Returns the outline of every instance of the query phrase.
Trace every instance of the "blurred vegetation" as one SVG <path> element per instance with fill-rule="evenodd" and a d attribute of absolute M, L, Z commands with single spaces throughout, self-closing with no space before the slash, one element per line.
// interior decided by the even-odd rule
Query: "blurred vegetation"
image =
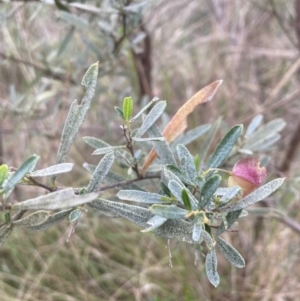
<path fill-rule="evenodd" d="M 215 121 L 218 116 L 223 116 L 222 135 L 234 124 L 241 123 L 247 124 L 258 113 L 264 114 L 265 122 L 281 116 L 287 124 L 278 147 L 272 154 L 273 159 L 268 168 L 272 175 L 288 176 L 279 201 L 266 200 L 261 206 L 276 208 L 294 219 L 283 222 L 270 216 L 255 215 L 239 225 L 240 231 L 234 235 L 227 234 L 227 241 L 233 240 L 246 261 L 246 269 L 236 270 L 220 257 L 219 262 L 220 275 L 225 275 L 217 289 L 208 284 L 201 261 L 195 268 L 193 249 L 186 245 L 172 242 L 173 268 L 170 268 L 166 242 L 149 234 L 141 234 L 138 228 L 121 219 L 104 219 L 92 212 L 82 219 L 70 241 L 65 243 L 68 224 L 34 235 L 24 235 L 23 229 L 16 231 L 1 250 L 0 273 L 1 300 L 185 300 L 298 300 L 300 276 L 299 261 L 299 232 L 294 221 L 300 221 L 299 211 L 300 163 L 299 144 L 300 138 L 299 105 L 300 1 L 264 0 L 232 1 L 228 0 L 182 1 L 110 1 L 0 1 L 0 163 L 18 166 L 29 154 L 36 153 L 41 156 L 40 168 L 54 163 L 63 124 L 70 104 L 76 98 L 80 99 L 84 92 L 79 83 L 88 66 L 97 61 L 100 65 L 96 95 L 81 132 L 82 136 L 94 136 L 113 143 L 121 137 L 122 131 L 110 114 L 114 105 L 120 105 L 125 96 L 132 95 L 136 103 L 145 104 L 153 95 L 168 100 L 169 117 L 177 108 L 200 88 L 217 79 L 223 79 L 224 83 L 213 101 L 198 108 L 189 121 L 191 127 Z M 78 165 L 64 185 L 80 186 L 87 182 L 78 166 L 85 162 L 96 163 L 97 158 L 90 157 L 90 149 L 78 138 L 68 157 Z M 16 191 L 16 199 L 25 199 L 38 194 L 34 189 L 26 189 L 26 196 L 23 189 Z M 198 150 L 200 144 L 194 143 L 191 148 Z"/>

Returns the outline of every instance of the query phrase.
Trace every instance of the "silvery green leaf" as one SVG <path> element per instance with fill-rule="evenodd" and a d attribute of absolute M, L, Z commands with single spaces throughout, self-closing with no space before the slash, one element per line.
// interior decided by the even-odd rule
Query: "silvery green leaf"
<path fill-rule="evenodd" d="M 135 224 L 143 228 L 149 227 L 148 226 L 147 222 L 154 216 L 149 209 L 137 206 L 116 202 L 106 200 L 97 198 L 97 200 L 87 205 L 100 211 L 105 210 L 109 210 L 117 215 L 125 218 Z M 187 243 L 196 244 L 200 244 L 204 239 L 211 249 L 213 245 L 213 241 L 210 235 L 206 231 L 202 231 L 201 238 L 200 242 L 196 242 L 192 240 L 192 224 L 183 220 L 168 220 L 158 228 L 153 231 L 158 236 L 168 239 L 176 239 Z"/>
<path fill-rule="evenodd" d="M 30 177 L 39 177 L 50 176 L 68 172 L 72 170 L 74 165 L 73 163 L 60 163 L 62 164 L 57 164 L 44 169 L 34 171 L 29 174 Z"/>
<path fill-rule="evenodd" d="M 262 126 L 255 132 L 248 137 L 246 141 L 245 146 L 242 147 L 245 148 L 249 148 L 252 144 L 257 143 L 257 142 L 270 136 L 272 136 L 280 131 L 284 128 L 286 124 L 284 120 L 280 118 L 272 120 L 263 126 Z"/>
<path fill-rule="evenodd" d="M 239 218 L 242 211 L 243 210 L 239 210 L 235 211 L 232 211 L 227 214 L 225 218 L 221 224 L 217 229 L 216 235 L 218 236 L 220 235 L 228 229 L 232 228 L 231 227 L 236 221 Z"/>
<path fill-rule="evenodd" d="M 262 186 L 258 188 L 254 191 L 236 203 L 225 207 L 220 208 L 220 211 L 225 212 L 235 211 L 238 210 L 243 209 L 257 202 L 262 200 L 267 197 L 281 186 L 285 179 L 286 178 L 278 178 L 274 180 L 273 180 Z"/>
<path fill-rule="evenodd" d="M 236 125 L 230 129 L 220 142 L 213 153 L 210 157 L 207 164 L 207 169 L 212 168 L 216 168 L 220 166 L 229 154 L 231 151 L 234 145 L 241 134 L 243 129 L 243 125 Z"/>
<path fill-rule="evenodd" d="M 136 137 L 140 137 L 145 133 L 146 133 L 151 126 L 152 126 L 161 115 L 165 109 L 166 105 L 166 101 L 159 101 L 151 110 L 144 120 L 142 125 L 139 129 L 136 135 Z"/>
<path fill-rule="evenodd" d="M 233 186 L 235 187 L 225 188 L 227 190 L 223 196 L 222 196 L 220 200 L 220 204 L 222 204 L 222 205 L 227 203 L 239 193 L 241 193 L 241 188 L 238 186 Z"/>
<path fill-rule="evenodd" d="M 193 182 L 188 179 L 182 172 L 180 169 L 173 165 L 167 164 L 164 168 L 165 171 L 170 172 L 176 176 L 180 181 L 189 185 L 194 186 Z"/>
<path fill-rule="evenodd" d="M 154 204 L 156 205 L 152 205 L 149 209 L 153 214 L 169 219 L 184 219 L 186 215 L 187 215 L 189 211 L 172 205 L 162 205 Z"/>
<path fill-rule="evenodd" d="M 164 202 L 161 199 L 162 195 L 154 193 L 147 192 L 135 190 L 120 190 L 117 195 L 117 196 L 119 199 L 124 200 L 138 202 L 150 204 L 160 204 Z"/>
<path fill-rule="evenodd" d="M 86 137 L 83 137 L 84 142 L 96 149 L 102 148 L 105 147 L 109 147 L 110 145 L 103 141 L 99 139 L 92 137 L 88 136 L 84 136 Z"/>
<path fill-rule="evenodd" d="M 165 141 L 165 138 L 163 137 L 155 137 L 145 138 L 141 138 L 133 137 L 132 140 L 139 142 L 148 142 L 157 141 L 161 141 L 159 142 Z"/>
<path fill-rule="evenodd" d="M 54 210 L 67 208 L 82 205 L 90 202 L 97 198 L 99 194 L 97 193 L 90 193 L 82 195 L 75 195 L 74 191 L 71 187 L 66 189 L 60 190 L 44 195 L 15 204 L 11 206 L 13 210 Z"/>
<path fill-rule="evenodd" d="M 253 118 L 248 127 L 246 131 L 245 136 L 246 138 L 250 136 L 259 126 L 261 123 L 263 119 L 263 115 L 259 114 L 260 115 L 257 115 Z"/>
<path fill-rule="evenodd" d="M 213 285 L 216 287 L 219 285 L 220 281 L 220 279 L 217 270 L 217 258 L 215 249 L 212 249 L 211 251 L 207 253 L 205 263 L 207 276 L 212 285 Z"/>
<path fill-rule="evenodd" d="M 3 184 L 2 193 L 5 200 L 10 194 L 14 188 L 22 179 L 26 174 L 30 172 L 35 168 L 36 164 L 40 157 L 36 155 L 32 155 L 22 163 L 22 164 Z"/>
<path fill-rule="evenodd" d="M 103 147 L 95 150 L 92 154 L 93 155 L 100 155 L 110 153 L 120 149 L 124 149 L 127 147 L 124 145 L 120 145 L 122 146 L 115 146 Z"/>
<path fill-rule="evenodd" d="M 155 97 L 149 102 L 148 103 L 148 104 L 141 109 L 130 121 L 131 122 L 133 122 L 143 114 L 151 105 L 159 99 L 160 98 Z"/>
<path fill-rule="evenodd" d="M 97 166 L 87 187 L 87 191 L 90 192 L 91 192 L 98 188 L 100 184 L 103 180 L 107 174 L 112 165 L 114 161 L 114 154 L 112 153 L 108 153 L 103 157 Z"/>
<path fill-rule="evenodd" d="M 82 210 L 80 209 L 74 209 L 74 210 L 70 212 L 69 217 L 70 224 L 71 223 L 77 222 L 80 217 L 82 213 Z"/>
<path fill-rule="evenodd" d="M 177 154 L 180 161 L 185 157 L 188 156 L 192 158 L 193 158 L 189 151 L 188 150 L 184 145 L 178 144 L 176 147 Z"/>
<path fill-rule="evenodd" d="M 64 210 L 56 213 L 52 215 L 44 222 L 40 224 L 34 226 L 30 226 L 27 228 L 31 231 L 43 231 L 55 225 L 65 219 L 70 213 L 73 209 L 67 209 L 69 210 Z"/>
<path fill-rule="evenodd" d="M 168 184 L 168 187 L 175 198 L 183 204 L 184 204 L 182 197 L 182 190 L 185 189 L 187 193 L 193 209 L 196 209 L 198 205 L 198 201 L 197 200 L 189 190 L 181 183 L 175 180 L 170 180 Z"/>
<path fill-rule="evenodd" d="M 42 210 L 30 214 L 20 219 L 13 222 L 13 225 L 16 226 L 26 226 L 24 227 L 36 226 L 45 222 L 51 215 L 51 211 L 46 211 Z"/>
<path fill-rule="evenodd" d="M 143 230 L 140 231 L 142 232 L 149 232 L 154 230 L 158 228 L 162 225 L 167 221 L 167 218 L 166 218 L 159 216 L 156 215 L 152 217 L 147 223 L 148 224 L 151 226 Z"/>
<path fill-rule="evenodd" d="M 268 149 L 272 146 L 278 141 L 279 141 L 281 137 L 282 136 L 276 133 L 274 134 L 266 137 L 250 145 L 245 145 L 245 146 L 253 151 L 263 151 Z"/>
<path fill-rule="evenodd" d="M 239 268 L 241 268 L 245 267 L 245 262 L 243 258 L 237 250 L 221 238 L 220 237 L 216 237 L 216 241 L 221 251 L 227 259 L 230 262 L 234 265 Z"/>
<path fill-rule="evenodd" d="M 201 191 L 199 206 L 198 205 L 199 209 L 201 209 L 208 205 L 210 200 L 220 184 L 220 183 L 222 179 L 218 174 L 216 174 L 207 179 L 207 180 L 204 184 Z"/>
<path fill-rule="evenodd" d="M 98 70 L 98 62 L 89 67 L 89 68 L 84 76 L 81 84 L 86 87 L 86 92 L 80 104 L 78 104 L 77 100 L 74 100 L 71 106 L 67 117 L 65 122 L 59 147 L 56 160 L 56 164 L 64 162 L 67 154 L 71 147 L 75 137 L 85 118 L 87 112 L 90 107 L 91 102 L 95 92 L 97 80 Z M 56 177 L 52 176 L 51 180 L 54 182 Z"/>
<path fill-rule="evenodd" d="M 176 166 L 177 165 L 175 159 L 171 150 L 167 142 L 165 141 L 153 141 L 152 144 L 158 155 L 160 159 L 163 164 L 171 164 Z M 147 133 L 149 137 L 163 137 L 161 132 L 159 128 L 154 124 L 148 129 Z"/>
<path fill-rule="evenodd" d="M 201 163 L 203 163 L 206 157 L 208 149 L 209 149 L 212 142 L 216 133 L 220 126 L 222 118 L 220 116 L 213 124 L 207 134 L 202 144 L 201 145 L 199 152 L 199 157 L 201 161 Z"/>
<path fill-rule="evenodd" d="M 201 190 L 205 182 L 205 181 L 201 176 L 197 176 L 194 180 L 195 185 Z"/>
<path fill-rule="evenodd" d="M 192 240 L 193 239 L 195 241 L 199 241 L 201 236 L 202 229 L 203 229 L 201 224 L 197 221 L 196 221 L 193 226 Z"/>
<path fill-rule="evenodd" d="M 125 121 L 129 121 L 130 117 L 131 118 L 133 110 L 133 102 L 132 97 L 125 97 L 123 101 L 123 111 L 124 119 Z"/>
<path fill-rule="evenodd" d="M 183 134 L 175 140 L 172 144 L 173 145 L 179 145 L 177 144 L 187 145 L 192 142 L 196 140 L 205 133 L 211 128 L 211 125 L 209 124 L 204 124 L 206 125 L 201 125 Z"/>
<path fill-rule="evenodd" d="M 4 164 L 0 166 L 0 189 L 2 185 L 8 176 L 8 166 L 5 164 Z"/>
<path fill-rule="evenodd" d="M 183 171 L 183 174 L 192 182 L 196 176 L 196 170 L 193 157 L 188 150 L 184 145 L 179 144 L 176 148 L 177 152 L 180 162 L 181 162 L 180 167 Z"/>

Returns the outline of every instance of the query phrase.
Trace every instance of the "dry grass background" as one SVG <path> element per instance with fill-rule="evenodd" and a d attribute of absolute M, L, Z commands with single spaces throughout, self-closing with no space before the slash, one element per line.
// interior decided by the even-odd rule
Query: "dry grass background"
<path fill-rule="evenodd" d="M 299 234 L 272 218 L 263 218 L 252 215 L 241 223 L 239 233 L 227 233 L 227 237 L 246 259 L 246 269 L 237 270 L 219 255 L 220 286 L 214 289 L 207 281 L 201 257 L 196 266 L 193 246 L 172 242 L 173 268 L 169 268 L 169 260 L 166 242 L 149 234 L 141 234 L 138 228 L 122 220 L 104 218 L 90 211 L 82 219 L 69 243 L 65 242 L 68 222 L 42 233 L 31 233 L 17 229 L 0 251 L 0 299 L 4 301 L 67 300 L 134 300 L 169 301 L 213 300 L 217 301 L 260 300 L 299 300 L 300 292 Z M 225 129 L 237 123 L 247 124 L 255 114 L 262 113 L 266 121 L 279 117 L 284 118 L 287 124 L 277 150 L 273 154 L 270 172 L 282 174 L 279 170 L 300 116 L 299 93 L 299 54 L 297 37 L 293 20 L 296 16 L 293 1 L 250 0 L 246 1 L 216 0 L 172 1 L 149 1 L 143 19 L 152 40 L 152 76 L 153 94 L 168 101 L 168 111 L 170 115 L 197 90 L 216 79 L 224 79 L 223 84 L 212 102 L 201 106 L 190 118 L 190 127 L 214 121 L 218 116 L 223 116 Z M 72 27 L 57 17 L 57 10 L 52 6 L 39 3 L 0 3 L 1 28 L 0 35 L 0 52 L 13 55 L 19 62 L 0 57 L 0 122 L 3 145 L 3 162 L 17 167 L 29 154 L 36 153 L 42 156 L 39 167 L 53 164 L 64 120 L 71 101 L 83 95 L 83 89 L 70 83 L 70 79 L 79 83 L 87 67 L 100 59 L 99 83 L 93 105 L 67 161 L 76 163 L 76 167 L 70 176 L 58 178 L 60 184 L 78 186 L 85 185 L 89 177 L 81 167 L 83 162 L 96 163 L 97 158 L 90 157 L 91 149 L 84 145 L 79 136 L 91 135 L 116 144 L 122 136 L 112 106 L 119 105 L 124 96 L 133 95 L 137 100 L 138 82 L 131 54 L 125 44 L 116 59 L 111 55 L 109 47 L 103 40 L 96 24 L 102 16 L 87 17 L 80 13 L 75 13 L 89 20 L 90 27 L 77 27 L 68 47 L 58 56 L 57 51 Z M 287 183 L 280 193 L 276 207 L 299 221 L 299 163 L 299 149 L 287 174 Z M 21 60 L 40 66 L 50 65 L 64 80 L 55 80 L 36 68 L 22 64 Z M 20 187 L 14 198 L 21 200 L 44 191 Z M 11 104 L 23 96 L 24 100 L 16 111 Z M 196 152 L 199 144 L 191 145 Z"/>

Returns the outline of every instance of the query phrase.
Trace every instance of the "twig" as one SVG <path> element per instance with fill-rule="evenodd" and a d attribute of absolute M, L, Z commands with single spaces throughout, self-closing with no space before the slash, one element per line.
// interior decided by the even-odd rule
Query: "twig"
<path fill-rule="evenodd" d="M 28 178 L 34 185 L 45 189 L 49 191 L 49 192 L 53 192 L 57 190 L 57 187 L 51 187 L 42 183 L 41 183 L 37 181 L 33 178 L 32 177 L 28 177 Z"/>
<path fill-rule="evenodd" d="M 9 60 L 18 64 L 22 64 L 33 68 L 38 71 L 42 73 L 43 76 L 50 77 L 57 80 L 64 82 L 69 81 L 71 84 L 76 85 L 79 83 L 75 81 L 75 80 L 62 74 L 56 73 L 49 69 L 46 69 L 40 66 L 30 62 L 10 56 L 0 52 L 0 57 L 2 57 L 4 59 Z"/>
<path fill-rule="evenodd" d="M 102 187 L 94 191 L 97 192 L 103 191 L 107 190 L 121 186 L 123 186 L 134 183 L 135 182 L 141 181 L 149 179 L 159 179 L 160 177 L 160 175 L 156 174 L 158 175 L 150 175 L 133 179 L 131 180 L 126 180 L 113 184 L 105 186 Z"/>

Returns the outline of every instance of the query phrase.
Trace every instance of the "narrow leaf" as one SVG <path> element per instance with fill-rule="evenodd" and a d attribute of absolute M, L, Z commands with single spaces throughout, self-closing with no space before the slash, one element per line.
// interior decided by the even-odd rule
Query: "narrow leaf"
<path fill-rule="evenodd" d="M 64 126 L 60 143 L 58 151 L 56 160 L 56 164 L 64 162 L 67 154 L 69 151 L 72 145 L 76 135 L 84 120 L 91 103 L 93 97 L 95 92 L 97 80 L 98 70 L 98 62 L 90 66 L 83 78 L 82 85 L 86 87 L 86 92 L 82 100 L 80 106 L 76 100 L 72 103 Z M 54 182 L 56 177 L 52 176 L 51 180 Z"/>
<path fill-rule="evenodd" d="M 123 101 L 123 111 L 124 119 L 125 121 L 129 121 L 130 117 L 131 118 L 133 110 L 133 101 L 131 97 L 125 97 Z"/>
<path fill-rule="evenodd" d="M 73 209 L 69 209 L 67 210 L 61 211 L 49 216 L 47 220 L 44 222 L 34 226 L 30 226 L 27 228 L 31 231 L 44 231 L 53 226 L 57 224 L 66 218 L 70 213 Z"/>
<path fill-rule="evenodd" d="M 95 150 L 92 154 L 93 155 L 101 155 L 113 152 L 120 149 L 124 149 L 127 147 L 123 145 L 120 146 L 113 146 L 103 147 Z"/>
<path fill-rule="evenodd" d="M 169 171 L 178 177 L 182 182 L 192 186 L 194 185 L 193 182 L 188 179 L 190 178 L 188 178 L 184 175 L 180 169 L 173 165 L 169 164 L 164 167 L 164 168 L 165 171 Z"/>
<path fill-rule="evenodd" d="M 280 131 L 284 128 L 286 124 L 284 120 L 280 118 L 279 118 L 272 120 L 263 126 L 262 126 L 255 132 L 248 137 L 245 144 L 244 148 L 247 148 L 254 143 L 256 143 L 260 140 L 265 138 L 269 136 L 272 136 Z"/>
<path fill-rule="evenodd" d="M 24 226 L 26 227 L 35 226 L 45 222 L 51 215 L 51 211 L 37 211 L 22 218 L 13 222 L 14 226 Z"/>
<path fill-rule="evenodd" d="M 0 189 L 2 185 L 6 179 L 8 175 L 8 166 L 5 164 L 4 164 L 0 166 Z"/>
<path fill-rule="evenodd" d="M 215 192 L 220 184 L 220 183 L 222 179 L 218 174 L 214 175 L 209 178 L 208 179 L 203 186 L 201 192 L 201 202 L 199 202 L 199 209 L 201 209 L 208 205 Z"/>
<path fill-rule="evenodd" d="M 259 114 L 260 115 L 257 115 L 253 118 L 248 127 L 246 131 L 245 136 L 246 138 L 250 136 L 259 126 L 261 123 L 263 119 L 263 115 Z"/>
<path fill-rule="evenodd" d="M 215 249 L 212 249 L 211 251 L 207 253 L 205 263 L 207 276 L 212 285 L 213 285 L 216 287 L 219 285 L 220 281 L 220 279 L 217 270 L 217 258 Z"/>
<path fill-rule="evenodd" d="M 159 101 L 151 110 L 144 120 L 142 125 L 138 131 L 136 135 L 137 138 L 141 137 L 144 133 L 146 133 L 148 129 L 152 126 L 161 115 L 164 111 L 166 106 L 166 102 L 164 101 Z"/>
<path fill-rule="evenodd" d="M 202 225 L 197 221 L 196 221 L 193 226 L 193 230 L 192 237 L 194 241 L 199 241 L 201 236 L 202 229 Z"/>
<path fill-rule="evenodd" d="M 152 104 L 158 100 L 160 99 L 156 97 L 155 97 L 149 102 L 148 103 L 148 104 L 141 109 L 130 121 L 131 122 L 133 122 L 141 116 Z"/>
<path fill-rule="evenodd" d="M 189 179 L 192 183 L 196 175 L 196 168 L 194 163 L 194 159 L 193 157 L 185 146 L 180 144 L 175 148 L 177 149 L 177 153 L 180 160 L 180 167 L 183 172 L 183 173 L 187 179 Z"/>
<path fill-rule="evenodd" d="M 152 144 L 154 148 L 158 154 L 160 159 L 163 164 L 169 164 L 176 165 L 176 162 L 172 152 L 167 142 L 165 140 L 163 141 L 153 141 Z M 162 137 L 162 134 L 158 127 L 154 124 L 148 129 L 147 133 L 149 137 Z"/>
<path fill-rule="evenodd" d="M 243 129 L 243 125 L 237 125 L 233 127 L 229 130 L 229 131 L 220 142 L 214 152 L 209 159 L 207 165 L 207 169 L 212 168 L 216 168 L 220 166 L 229 154 L 237 140 L 241 134 Z"/>
<path fill-rule="evenodd" d="M 77 222 L 80 217 L 82 213 L 82 210 L 80 209 L 76 209 L 72 211 L 71 211 L 69 215 L 69 219 L 70 223 L 74 223 Z"/>
<path fill-rule="evenodd" d="M 227 214 L 225 218 L 226 218 L 226 222 L 223 221 L 219 227 L 217 229 L 216 235 L 218 236 L 220 235 L 228 229 L 232 228 L 231 227 L 236 221 L 240 217 L 242 210 L 238 210 L 236 211 L 232 211 Z"/>
<path fill-rule="evenodd" d="M 163 193 L 169 197 L 171 197 L 171 192 L 169 188 L 162 182 L 160 182 L 161 190 L 162 188 Z"/>
<path fill-rule="evenodd" d="M 234 265 L 239 268 L 241 268 L 245 267 L 245 262 L 243 258 L 237 250 L 221 238 L 220 237 L 216 237 L 216 241 L 221 251 L 227 259 L 230 262 Z"/>
<path fill-rule="evenodd" d="M 119 199 L 124 200 L 138 202 L 150 204 L 154 204 L 158 203 L 159 204 L 163 203 L 161 199 L 162 195 L 154 193 L 147 192 L 134 190 L 120 190 L 117 195 L 117 196 Z"/>
<path fill-rule="evenodd" d="M 100 184 L 103 180 L 107 174 L 112 165 L 114 161 L 114 154 L 112 153 L 108 153 L 102 158 L 95 170 L 89 183 L 87 187 L 87 191 L 90 192 L 91 192 L 98 188 Z"/>
<path fill-rule="evenodd" d="M 72 170 L 74 165 L 73 163 L 60 163 L 62 164 L 57 164 L 44 169 L 34 171 L 29 174 L 30 177 L 37 177 L 50 176 L 68 172 Z"/>
<path fill-rule="evenodd" d="M 122 109 L 117 106 L 114 107 L 114 108 L 119 116 L 124 120 L 125 120 L 124 114 L 122 110 Z"/>
<path fill-rule="evenodd" d="M 103 141 L 99 139 L 92 137 L 88 136 L 84 136 L 86 137 L 83 137 L 84 142 L 96 149 L 102 148 L 105 147 L 109 147 L 110 145 Z"/>
<path fill-rule="evenodd" d="M 13 210 L 51 210 L 62 209 L 66 208 L 73 207 L 85 204 L 94 200 L 98 197 L 99 193 L 90 193 L 82 195 L 75 195 L 74 191 L 71 187 L 66 189 L 60 190 L 41 196 L 18 203 L 11 206 Z"/>
<path fill-rule="evenodd" d="M 7 198 L 13 189 L 22 179 L 26 174 L 30 172 L 35 168 L 36 164 L 40 157 L 36 155 L 32 155 L 25 161 L 22 164 L 7 180 L 4 185 L 2 190 L 4 198 Z"/>
<path fill-rule="evenodd" d="M 276 133 L 270 136 L 267 136 L 260 140 L 250 145 L 251 144 L 246 144 L 244 147 L 252 151 L 262 151 L 266 150 L 276 143 L 276 142 L 280 140 L 281 137 L 282 136 Z"/>
<path fill-rule="evenodd" d="M 162 205 L 154 204 L 156 205 L 152 205 L 149 209 L 153 214 L 169 219 L 184 219 L 187 214 L 188 214 L 188 210 L 183 209 L 172 205 Z"/>
<path fill-rule="evenodd" d="M 97 200 L 87 205 L 101 212 L 108 210 L 117 215 L 125 218 L 135 224 L 143 228 L 149 227 L 147 223 L 153 216 L 150 210 L 142 207 L 116 202 L 106 200 L 98 198 Z M 169 219 L 162 225 L 158 229 L 153 230 L 156 235 L 168 239 L 176 239 L 183 242 L 187 243 L 196 244 L 200 244 L 204 240 L 210 249 L 213 247 L 213 241 L 210 235 L 206 231 L 202 231 L 201 237 L 200 241 L 196 242 L 192 240 L 192 224 L 183 220 L 171 220 Z"/>
<path fill-rule="evenodd" d="M 172 141 L 172 145 L 179 145 L 177 144 L 187 145 L 196 140 L 208 131 L 211 127 L 211 125 L 209 124 L 204 124 L 206 125 L 201 125 L 185 133 L 180 136 L 173 142 Z"/>
<path fill-rule="evenodd" d="M 167 219 L 163 217 L 155 215 L 155 216 L 150 219 L 147 223 L 148 224 L 151 226 L 143 230 L 140 231 L 142 232 L 149 232 L 154 230 L 158 228 L 162 225 L 167 221 Z"/>
<path fill-rule="evenodd" d="M 191 211 L 192 209 L 191 203 L 186 189 L 183 189 L 181 193 L 181 197 L 185 207 L 187 210 Z"/>
<path fill-rule="evenodd" d="M 236 203 L 219 209 L 221 210 L 219 211 L 225 212 L 234 211 L 238 210 L 243 209 L 257 202 L 262 200 L 267 197 L 276 190 L 282 185 L 285 179 L 286 178 L 278 178 L 276 179 L 271 181 L 255 190 L 255 191 L 249 194 L 245 197 Z"/>
<path fill-rule="evenodd" d="M 183 205 L 184 203 L 184 202 L 182 198 L 182 190 L 186 189 L 186 187 L 181 183 L 177 181 L 173 180 L 172 180 L 168 182 L 168 187 L 176 199 L 182 203 Z M 188 194 L 191 205 L 193 209 L 196 209 L 198 204 L 198 202 L 197 200 L 189 190 L 186 190 L 187 195 Z"/>
<path fill-rule="evenodd" d="M 204 88 L 198 92 L 181 107 L 173 117 L 164 130 L 163 135 L 168 143 L 170 143 L 176 139 L 187 127 L 187 116 L 194 111 L 195 107 L 202 103 L 206 102 L 211 100 L 215 94 L 218 88 L 221 84 L 222 80 L 214 82 Z M 155 159 L 157 155 L 154 150 L 151 150 L 142 167 L 142 172 L 144 172 L 151 164 Z"/>
<path fill-rule="evenodd" d="M 201 167 L 203 163 L 203 161 L 204 163 L 207 155 L 207 153 L 215 136 L 220 126 L 222 118 L 220 116 L 213 124 L 206 136 L 202 144 L 201 145 L 199 152 L 200 164 Z"/>
<path fill-rule="evenodd" d="M 241 193 L 241 188 L 238 186 L 233 186 L 235 187 L 231 187 L 227 189 L 226 193 L 222 196 L 220 200 L 220 204 L 222 204 L 222 205 L 227 203 L 239 193 Z"/>

